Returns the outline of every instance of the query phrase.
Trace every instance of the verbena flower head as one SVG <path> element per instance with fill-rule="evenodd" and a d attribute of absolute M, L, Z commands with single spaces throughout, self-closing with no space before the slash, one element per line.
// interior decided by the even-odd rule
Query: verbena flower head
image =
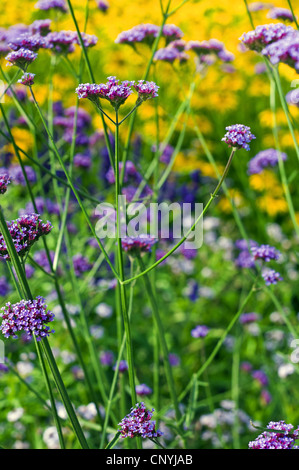
<path fill-rule="evenodd" d="M 138 102 L 142 102 L 147 100 L 158 96 L 158 92 L 159 86 L 158 86 L 153 82 L 151 82 L 143 80 L 139 80 L 138 82 L 133 85 L 133 87 L 138 93 L 137 103 Z"/>
<path fill-rule="evenodd" d="M 97 6 L 99 10 L 105 13 L 108 9 L 109 7 L 109 3 L 105 0 L 97 0 Z"/>
<path fill-rule="evenodd" d="M 3 307 L 2 306 L 0 315 L 2 319 L 2 323 L 0 327 L 3 335 L 7 338 L 9 337 L 18 338 L 17 333 L 21 331 L 26 333 L 31 337 L 35 336 L 38 341 L 54 332 L 50 327 L 45 325 L 54 320 L 54 315 L 51 311 L 47 310 L 47 306 L 44 298 L 39 296 L 33 300 L 22 300 L 14 305 L 9 302 Z"/>
<path fill-rule="evenodd" d="M 168 44 L 176 40 L 177 40 L 181 39 L 184 35 L 180 28 L 173 24 L 165 24 L 163 28 L 162 35 L 166 40 L 166 44 Z"/>
<path fill-rule="evenodd" d="M 67 31 L 61 30 L 61 31 L 49 33 L 46 37 L 46 45 L 45 47 L 58 54 L 66 54 L 74 52 L 76 43 L 78 45 L 78 37 L 76 32 L 72 31 Z"/>
<path fill-rule="evenodd" d="M 17 80 L 19 81 L 17 82 L 27 86 L 32 86 L 34 84 L 34 80 L 35 74 L 33 73 L 25 72 L 21 78 L 21 79 Z"/>
<path fill-rule="evenodd" d="M 276 23 L 272 24 L 261 25 L 257 26 L 255 30 L 244 33 L 242 37 L 239 38 L 242 42 L 248 49 L 260 52 L 268 45 L 277 41 L 285 37 L 289 34 L 295 30 L 291 26 L 287 26 L 282 23 Z"/>
<path fill-rule="evenodd" d="M 31 34 L 38 34 L 42 36 L 47 36 L 45 35 L 49 34 L 52 21 L 49 19 L 40 19 L 42 20 L 37 20 L 32 23 L 29 27 L 29 30 Z"/>
<path fill-rule="evenodd" d="M 138 25 L 126 31 L 121 32 L 117 37 L 115 41 L 116 43 L 127 44 L 132 46 L 136 43 L 143 43 L 152 46 L 155 39 L 158 35 L 160 30 L 160 27 L 154 24 L 147 23 Z M 175 40 L 183 38 L 183 32 L 176 26 L 172 24 L 168 25 L 164 25 L 162 32 L 162 37 L 164 37 L 166 41 L 166 45 Z"/>
<path fill-rule="evenodd" d="M 7 190 L 7 187 L 11 182 L 10 176 L 7 174 L 0 174 L 0 194 L 4 194 Z"/>
<path fill-rule="evenodd" d="M 285 97 L 288 104 L 290 105 L 294 105 L 298 107 L 299 107 L 299 89 L 297 88 L 287 93 L 286 97 Z"/>
<path fill-rule="evenodd" d="M 24 215 L 15 220 L 7 222 L 8 229 L 12 238 L 14 244 L 17 252 L 20 256 L 24 256 L 28 252 L 31 247 L 41 236 L 49 234 L 53 227 L 50 222 L 43 223 L 38 214 L 31 214 L 29 215 Z M 0 257 L 9 260 L 10 258 L 8 253 L 6 244 L 2 233 L 0 233 Z"/>
<path fill-rule="evenodd" d="M 272 269 L 267 269 L 262 272 L 262 276 L 264 280 L 266 285 L 269 286 L 267 285 L 277 284 L 278 281 L 282 281 L 283 279 L 280 274 L 280 273 Z"/>
<path fill-rule="evenodd" d="M 254 441 L 249 442 L 248 447 L 251 449 L 295 449 L 295 442 L 298 438 L 299 434 L 299 428 L 295 429 L 292 424 L 286 424 L 284 420 L 276 422 L 272 421 L 266 426 L 270 431 L 265 431 L 260 434 Z"/>
<path fill-rule="evenodd" d="M 268 378 L 266 374 L 263 370 L 253 370 L 251 374 L 252 378 L 256 380 L 260 385 L 264 387 L 268 385 Z"/>
<path fill-rule="evenodd" d="M 151 251 L 152 246 L 158 241 L 154 238 L 146 234 L 134 237 L 125 237 L 121 239 L 123 249 L 132 256 L 144 253 Z"/>
<path fill-rule="evenodd" d="M 266 262 L 268 262 L 272 260 L 278 260 L 281 254 L 277 249 L 269 245 L 261 245 L 259 246 L 255 246 L 251 248 L 251 251 L 255 260 L 260 259 Z"/>
<path fill-rule="evenodd" d="M 38 9 L 45 11 L 53 10 L 57 10 L 61 12 L 66 13 L 68 10 L 66 5 L 65 0 L 40 0 L 35 4 L 35 8 Z"/>
<path fill-rule="evenodd" d="M 128 370 L 128 364 L 126 360 L 122 360 L 119 362 L 119 366 L 118 369 L 119 373 L 123 373 Z M 116 370 L 117 365 L 115 364 L 113 368 L 113 370 Z"/>
<path fill-rule="evenodd" d="M 144 395 L 150 395 L 152 393 L 152 389 L 145 384 L 138 384 L 140 385 L 136 385 L 135 390 L 136 390 L 136 394 L 139 395 L 143 396 Z"/>
<path fill-rule="evenodd" d="M 186 53 L 175 47 L 171 47 L 171 43 L 168 47 L 157 50 L 154 56 L 154 61 L 163 61 L 167 62 L 172 63 L 176 60 L 177 60 L 181 63 L 186 62 L 189 58 L 189 57 Z"/>
<path fill-rule="evenodd" d="M 191 336 L 195 338 L 199 338 L 204 337 L 208 334 L 209 330 L 209 328 L 205 325 L 198 325 L 192 330 L 191 331 Z"/>
<path fill-rule="evenodd" d="M 99 98 L 108 100 L 116 111 L 127 99 L 132 93 L 132 89 L 131 88 L 134 83 L 133 81 L 125 81 L 121 82 L 114 76 L 110 76 L 112 77 L 108 77 L 108 82 L 105 84 L 81 84 L 77 87 L 76 92 L 79 98 L 87 98 L 96 103 Z"/>
<path fill-rule="evenodd" d="M 271 63 L 275 65 L 282 63 L 286 64 L 293 68 L 299 73 L 299 31 L 295 30 L 293 32 L 287 35 L 283 38 L 267 46 L 262 50 L 262 54 L 268 57 Z"/>
<path fill-rule="evenodd" d="M 250 127 L 240 124 L 237 124 L 226 127 L 227 132 L 221 140 L 227 143 L 229 147 L 232 147 L 236 149 L 241 149 L 250 150 L 249 144 L 252 140 L 256 138 L 250 131 Z"/>
<path fill-rule="evenodd" d="M 92 266 L 88 259 L 84 256 L 82 254 L 78 253 L 79 254 L 74 255 L 72 260 L 73 262 L 74 269 L 76 276 L 80 276 L 81 275 L 85 272 L 90 270 Z"/>
<path fill-rule="evenodd" d="M 85 48 L 87 48 L 95 46 L 97 44 L 98 40 L 97 36 L 88 34 L 84 32 L 81 32 L 80 34 Z M 77 38 L 77 44 L 81 46 L 81 45 L 78 35 Z"/>
<path fill-rule="evenodd" d="M 124 418 L 122 420 L 119 424 L 121 427 L 120 431 L 122 439 L 127 437 L 132 438 L 139 436 L 143 438 L 156 438 L 161 436 L 164 434 L 160 431 L 155 429 L 155 421 L 151 421 L 153 414 L 154 408 L 150 411 L 146 409 L 145 404 L 142 402 L 136 404 L 135 408 L 131 408 L 131 412 Z"/>
<path fill-rule="evenodd" d="M 196 54 L 201 55 L 214 54 L 218 54 L 219 52 L 224 50 L 224 46 L 223 43 L 216 39 L 212 39 L 210 40 L 198 41 L 192 40 L 188 42 L 187 47 L 188 50 L 193 50 Z"/>
<path fill-rule="evenodd" d="M 256 156 L 251 159 L 248 164 L 248 174 L 252 175 L 253 174 L 258 174 L 262 172 L 266 167 L 273 167 L 277 165 L 280 157 L 283 162 L 287 159 L 286 153 L 280 152 L 280 153 L 276 150 L 271 148 L 259 152 Z"/>
<path fill-rule="evenodd" d="M 116 38 L 115 43 L 134 45 L 134 43 L 145 43 L 151 46 L 153 43 L 159 32 L 159 27 L 153 24 L 147 23 L 149 24 L 141 24 L 134 27 L 126 31 L 121 32 Z"/>
<path fill-rule="evenodd" d="M 12 66 L 17 66 L 23 70 L 25 72 L 28 66 L 36 59 L 38 54 L 28 49 L 22 48 L 20 49 L 12 52 L 6 56 L 6 60 L 8 61 L 7 65 Z"/>
<path fill-rule="evenodd" d="M 23 168 L 19 165 L 12 165 L 10 168 L 10 176 L 12 177 L 14 185 L 15 184 L 19 184 L 25 186 L 26 186 L 26 180 L 23 171 L 23 169 L 26 174 L 27 179 L 29 183 L 35 183 L 37 180 L 36 172 L 35 171 L 32 167 L 28 165 L 24 165 Z"/>
<path fill-rule="evenodd" d="M 243 313 L 240 317 L 240 323 L 242 324 L 246 324 L 254 322 L 258 320 L 259 319 L 259 315 L 258 314 L 254 312 L 249 312 L 251 313 Z"/>
<path fill-rule="evenodd" d="M 22 48 L 30 50 L 35 52 L 39 50 L 40 48 L 44 48 L 46 44 L 45 38 L 44 38 L 39 34 L 24 33 L 19 36 L 17 36 L 9 42 L 9 46 L 12 50 L 16 51 Z"/>
<path fill-rule="evenodd" d="M 294 17 L 292 13 L 289 9 L 275 7 L 270 10 L 267 16 L 268 18 L 273 19 L 281 20 L 285 21 L 294 22 Z"/>

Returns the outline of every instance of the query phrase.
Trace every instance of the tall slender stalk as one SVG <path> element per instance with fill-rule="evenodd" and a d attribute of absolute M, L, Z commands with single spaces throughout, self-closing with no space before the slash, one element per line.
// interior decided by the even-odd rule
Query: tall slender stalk
<path fill-rule="evenodd" d="M 156 330 L 159 337 L 159 344 L 160 342 L 163 357 L 163 361 L 169 390 L 173 405 L 175 413 L 176 421 L 179 429 L 181 426 L 181 413 L 179 408 L 179 404 L 174 382 L 171 366 L 169 360 L 169 353 L 167 343 L 166 343 L 164 327 L 162 322 L 156 298 L 154 294 L 152 286 L 149 278 L 147 274 L 144 274 L 143 278 L 144 284 L 145 289 L 151 306 L 154 319 L 156 326 Z M 139 255 L 138 260 L 142 272 L 146 270 L 142 259 Z M 181 431 L 182 434 L 182 428 Z"/>
<path fill-rule="evenodd" d="M 83 449 L 87 449 L 89 448 L 81 427 L 75 413 L 66 389 L 63 382 L 50 346 L 46 337 L 41 340 L 41 346 L 51 368 L 56 385 L 59 391 L 69 417 L 72 423 L 74 431 Z M 17 275 L 18 280 L 20 284 L 23 296 L 27 300 L 32 300 L 33 298 L 27 279 L 9 231 L 3 214 L 2 208 L 0 206 L 0 230 L 5 241 L 8 253 Z"/>
<path fill-rule="evenodd" d="M 93 235 L 97 241 L 101 250 L 102 251 L 109 266 L 117 279 L 119 276 L 111 262 L 109 257 L 101 241 L 97 235 L 94 228 L 92 223 L 75 187 L 63 160 L 58 150 L 53 137 L 47 125 L 42 112 L 35 97 L 32 87 L 30 87 L 30 91 L 37 110 L 42 122 L 45 129 L 50 139 L 50 141 L 56 156 L 63 170 L 71 188 L 76 198 L 81 210 L 83 213 L 89 227 Z"/>
<path fill-rule="evenodd" d="M 175 246 L 171 249 L 162 257 L 157 261 L 140 273 L 129 279 L 122 281 L 123 284 L 127 284 L 140 277 L 141 277 L 149 272 L 154 269 L 166 259 L 182 245 L 193 231 L 197 225 L 206 213 L 213 201 L 216 197 L 226 177 L 230 167 L 233 157 L 235 153 L 236 149 L 233 149 L 227 163 L 222 176 L 214 191 L 211 195 L 207 203 L 202 212 L 195 221 L 191 228 L 187 232 Z"/>

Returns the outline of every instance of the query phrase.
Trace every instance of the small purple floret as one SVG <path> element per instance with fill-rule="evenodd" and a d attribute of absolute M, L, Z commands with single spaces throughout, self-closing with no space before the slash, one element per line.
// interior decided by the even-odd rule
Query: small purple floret
<path fill-rule="evenodd" d="M 250 127 L 240 124 L 237 124 L 226 127 L 227 132 L 221 140 L 227 143 L 229 147 L 232 147 L 236 149 L 241 149 L 250 150 L 249 144 L 252 140 L 256 138 L 250 131 Z"/>
<path fill-rule="evenodd" d="M 11 337 L 18 339 L 17 333 L 20 331 L 25 332 L 31 337 L 34 335 L 38 341 L 54 332 L 46 324 L 54 320 L 54 315 L 51 311 L 47 310 L 47 306 L 44 298 L 39 296 L 33 300 L 22 300 L 14 305 L 9 302 L 3 307 L 2 306 L 0 315 L 3 320 L 0 329 L 6 338 Z"/>
<path fill-rule="evenodd" d="M 145 405 L 143 402 L 135 404 L 135 408 L 131 408 L 131 412 L 124 418 L 122 420 L 119 424 L 121 427 L 120 431 L 122 439 L 127 437 L 132 438 L 138 436 L 145 438 L 156 438 L 161 436 L 164 434 L 160 431 L 155 429 L 155 421 L 151 421 L 153 414 L 154 409 L 150 410 L 152 411 L 146 409 Z"/>

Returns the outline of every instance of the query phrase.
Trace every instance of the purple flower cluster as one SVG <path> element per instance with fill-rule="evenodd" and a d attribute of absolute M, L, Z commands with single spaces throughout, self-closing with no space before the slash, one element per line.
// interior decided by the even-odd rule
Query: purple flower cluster
<path fill-rule="evenodd" d="M 251 449 L 293 449 L 298 447 L 295 446 L 295 442 L 298 438 L 299 434 L 299 427 L 294 430 L 294 426 L 290 424 L 286 424 L 284 420 L 276 422 L 271 421 L 267 426 L 268 431 L 263 432 L 253 441 L 249 442 L 248 447 Z"/>
<path fill-rule="evenodd" d="M 7 190 L 7 185 L 11 183 L 11 180 L 9 175 L 7 174 L 0 174 L 0 194 L 4 194 Z"/>
<path fill-rule="evenodd" d="M 3 321 L 0 327 L 2 333 L 6 338 L 11 337 L 17 339 L 18 337 L 16 333 L 20 331 L 25 332 L 31 337 L 34 335 L 38 341 L 54 332 L 46 324 L 54 320 L 54 315 L 51 311 L 47 310 L 47 306 L 44 298 L 39 296 L 33 300 L 23 300 L 15 304 L 7 303 L 3 308 L 2 306 L 0 315 Z"/>
<path fill-rule="evenodd" d="M 243 313 L 240 317 L 240 323 L 242 324 L 246 324 L 254 322 L 258 320 L 259 319 L 259 315 L 258 314 L 254 312 L 249 312 L 251 313 Z"/>
<path fill-rule="evenodd" d="M 68 11 L 66 5 L 65 0 L 40 0 L 35 4 L 35 8 L 38 9 L 45 11 L 48 11 L 52 9 L 65 13 Z"/>
<path fill-rule="evenodd" d="M 160 157 L 160 162 L 164 163 L 165 164 L 169 164 L 170 161 L 175 149 L 174 148 L 174 147 L 169 144 L 165 145 L 162 143 L 160 144 L 159 145 L 158 150 L 161 156 Z M 152 151 L 156 153 L 157 149 L 155 145 L 152 146 Z"/>
<path fill-rule="evenodd" d="M 158 91 L 159 87 L 155 83 L 151 81 L 151 82 L 143 80 L 139 80 L 138 82 L 133 84 L 133 88 L 138 92 L 138 95 L 137 102 L 142 102 L 155 97 L 158 97 Z"/>
<path fill-rule="evenodd" d="M 114 76 L 110 76 L 112 77 L 108 77 L 108 82 L 105 84 L 81 84 L 77 87 L 76 92 L 80 98 L 87 98 L 93 101 L 97 101 L 98 98 L 108 100 L 116 111 L 127 99 L 132 93 L 132 89 L 131 88 L 134 82 L 126 81 L 121 82 Z"/>
<path fill-rule="evenodd" d="M 147 44 L 151 46 L 158 35 L 160 30 L 160 27 L 156 25 L 148 23 L 149 24 L 141 24 L 134 27 L 129 30 L 123 32 L 118 35 L 115 41 L 117 43 L 133 45 L 136 43 L 143 43 Z M 176 26 L 172 24 L 163 26 L 162 35 L 166 40 L 166 44 L 167 44 L 183 37 L 183 32 Z"/>
<path fill-rule="evenodd" d="M 142 402 L 136 404 L 135 408 L 131 408 L 131 412 L 124 418 L 122 420 L 119 424 L 122 428 L 120 430 L 122 438 L 127 438 L 125 437 L 133 438 L 137 436 L 140 436 L 144 438 L 156 438 L 161 436 L 164 434 L 160 431 L 155 429 L 155 421 L 151 421 L 153 414 L 154 409 L 150 410 L 152 411 L 147 410 L 145 404 Z"/>
<path fill-rule="evenodd" d="M 133 237 L 126 237 L 122 238 L 121 243 L 122 241 L 122 248 L 131 255 L 136 255 L 141 253 L 145 253 L 150 251 L 152 247 L 157 241 L 158 240 L 148 235 L 144 235 Z"/>
<path fill-rule="evenodd" d="M 198 325 L 192 330 L 191 331 L 191 336 L 195 338 L 200 338 L 204 337 L 208 334 L 209 330 L 209 328 L 205 325 Z"/>
<path fill-rule="evenodd" d="M 280 273 L 272 269 L 266 269 L 262 272 L 262 276 L 264 280 L 266 285 L 268 286 L 273 284 L 277 284 L 278 281 L 282 281 L 283 279 L 280 274 Z"/>
<path fill-rule="evenodd" d="M 299 105 L 299 89 L 297 88 L 287 93 L 286 97 L 285 97 L 288 104 L 290 105 L 294 105 L 298 107 Z"/>
<path fill-rule="evenodd" d="M 47 36 L 47 34 L 49 34 L 52 21 L 49 19 L 40 19 L 42 20 L 37 20 L 32 23 L 29 27 L 29 32 L 34 35 L 34 34 L 38 34 L 41 36 Z"/>
<path fill-rule="evenodd" d="M 77 32 L 73 31 L 66 31 L 62 30 L 57 32 L 52 32 L 47 35 L 46 40 L 45 47 L 49 49 L 53 52 L 59 54 L 66 54 L 74 52 L 75 48 L 75 45 L 81 45 Z M 86 48 L 96 46 L 98 39 L 95 35 L 90 35 L 86 33 L 81 33 L 81 37 L 84 45 Z"/>
<path fill-rule="evenodd" d="M 132 93 L 132 86 L 138 93 L 137 103 L 158 96 L 158 86 L 153 82 L 149 82 L 142 80 L 136 83 L 133 81 L 124 81 L 120 82 L 115 76 L 110 76 L 106 84 L 88 84 L 90 83 L 81 84 L 76 88 L 76 92 L 79 98 L 87 98 L 96 103 L 97 103 L 98 99 L 107 99 L 116 111 L 127 99 Z"/>
<path fill-rule="evenodd" d="M 99 10 L 105 13 L 108 9 L 109 7 L 109 3 L 105 0 L 97 0 L 97 6 Z"/>
<path fill-rule="evenodd" d="M 244 268 L 255 268 L 255 260 L 260 260 L 264 262 L 276 261 L 281 254 L 276 248 L 269 245 L 259 245 L 255 241 L 249 240 L 249 249 L 246 240 L 238 240 L 236 243 L 236 248 L 240 250 L 240 252 L 235 262 L 237 267 Z M 283 280 L 279 273 L 271 269 L 264 269 L 262 272 L 262 277 L 264 278 L 266 285 L 275 284 L 279 281 Z"/>
<path fill-rule="evenodd" d="M 123 181 L 124 183 L 128 182 L 130 178 L 134 178 L 134 181 L 140 182 L 141 180 L 140 176 L 133 162 L 132 162 L 128 160 L 125 164 L 124 178 Z M 114 170 L 111 166 L 105 176 L 107 180 L 110 184 L 114 184 L 115 182 L 115 175 Z M 123 165 L 121 161 L 119 164 L 119 170 L 121 173 Z"/>
<path fill-rule="evenodd" d="M 49 273 L 51 272 L 51 268 L 47 254 L 45 250 L 41 250 L 36 252 L 35 252 L 33 257 L 34 261 L 40 265 L 45 271 Z M 55 255 L 55 252 L 51 250 L 49 253 L 51 264 L 53 263 Z M 58 268 L 57 273 L 61 273 L 61 269 L 59 269 Z"/>
<path fill-rule="evenodd" d="M 123 373 L 128 370 L 128 364 L 126 360 L 122 360 L 119 362 L 119 366 L 118 369 L 119 373 Z M 116 370 L 116 364 L 113 368 L 113 370 Z"/>
<path fill-rule="evenodd" d="M 198 56 L 213 54 L 217 55 L 220 58 L 225 61 L 229 61 L 233 60 L 233 55 L 227 55 L 227 58 L 225 53 L 229 53 L 226 51 L 222 42 L 216 39 L 211 39 L 209 40 L 199 41 L 193 40 L 189 41 L 187 45 L 186 49 L 194 51 Z"/>
<path fill-rule="evenodd" d="M 142 396 L 146 395 L 150 395 L 152 393 L 152 389 L 145 384 L 138 384 L 140 385 L 136 385 L 135 390 L 136 390 L 136 394 Z"/>
<path fill-rule="evenodd" d="M 35 203 L 38 213 L 41 214 L 45 212 L 45 211 L 49 213 L 50 214 L 59 215 L 60 213 L 59 203 L 54 202 L 49 198 L 44 199 L 43 197 L 36 197 L 35 199 Z M 26 204 L 25 208 L 20 210 L 19 213 L 20 216 L 28 214 L 34 214 L 35 210 L 32 202 L 31 201 Z"/>
<path fill-rule="evenodd" d="M 91 168 L 92 162 L 91 158 L 89 154 L 83 154 L 79 153 L 74 156 L 74 166 L 78 168 L 85 169 Z"/>
<path fill-rule="evenodd" d="M 221 140 L 227 143 L 229 147 L 232 147 L 236 149 L 241 149 L 250 150 L 249 144 L 252 140 L 256 138 L 250 131 L 250 127 L 240 124 L 237 124 L 226 127 L 227 132 Z"/>
<path fill-rule="evenodd" d="M 77 44 L 77 33 L 73 31 L 66 31 L 62 30 L 49 33 L 46 38 L 47 39 L 46 44 L 47 49 L 49 49 L 53 52 L 59 54 L 67 54 L 75 51 L 75 44 Z"/>
<path fill-rule="evenodd" d="M 31 51 L 36 52 L 40 49 L 46 47 L 46 42 L 45 38 L 38 33 L 36 34 L 31 34 L 29 31 L 28 33 L 24 33 L 12 39 L 10 43 L 8 44 L 10 48 L 14 51 L 18 51 L 20 49 L 27 49 Z"/>
<path fill-rule="evenodd" d="M 274 149 L 270 148 L 265 150 L 261 151 L 254 157 L 249 161 L 248 166 L 248 174 L 252 175 L 253 174 L 258 174 L 262 172 L 264 168 L 269 167 L 273 167 L 277 165 L 280 157 L 283 162 L 287 159 L 286 153 L 280 152 Z"/>
<path fill-rule="evenodd" d="M 260 259 L 261 259 L 266 262 L 279 259 L 279 258 L 281 254 L 277 249 L 269 245 L 262 245 L 258 246 L 254 246 L 250 249 L 253 255 L 255 260 Z"/>
<path fill-rule="evenodd" d="M 24 256 L 28 252 L 31 247 L 41 236 L 46 235 L 52 230 L 52 226 L 49 222 L 43 223 L 38 214 L 32 214 L 28 215 L 24 215 L 15 220 L 7 222 L 7 226 L 15 246 L 17 252 L 20 256 Z M 0 257 L 9 260 L 9 256 L 4 238 L 0 232 Z"/>
<path fill-rule="evenodd" d="M 88 146 L 89 142 L 90 142 L 88 132 L 91 122 L 91 117 L 89 113 L 85 110 L 79 106 L 77 112 L 75 107 L 71 107 L 64 109 L 58 105 L 56 111 L 56 115 L 53 121 L 55 126 L 63 128 L 63 132 L 62 139 L 68 143 L 71 143 L 73 138 L 74 125 L 76 121 L 76 146 Z M 75 118 L 77 114 L 77 120 Z"/>
<path fill-rule="evenodd" d="M 23 84 L 21 85 L 32 86 L 34 84 L 34 80 L 35 74 L 33 73 L 26 72 L 22 75 L 21 79 L 18 80 L 18 83 Z"/>
<path fill-rule="evenodd" d="M 299 74 L 299 31 L 295 30 L 293 32 L 285 36 L 284 38 L 270 44 L 262 50 L 262 54 L 268 57 L 270 61 L 273 65 L 280 63 L 284 63 L 295 69 Z"/>
<path fill-rule="evenodd" d="M 154 60 L 157 61 L 162 61 L 170 63 L 172 63 L 176 60 L 177 60 L 181 63 L 186 62 L 189 58 L 189 56 L 184 52 L 183 52 L 178 48 L 174 46 L 173 46 L 171 42 L 167 47 L 159 49 L 155 54 L 154 56 Z"/>
<path fill-rule="evenodd" d="M 273 23 L 275 24 L 258 25 L 256 29 L 244 34 L 241 38 L 239 38 L 242 42 L 248 49 L 260 52 L 267 46 L 286 37 L 286 36 L 291 33 L 295 31 L 291 26 L 287 26 L 282 23 Z"/>
<path fill-rule="evenodd" d="M 0 279 L 0 296 L 6 296 L 10 290 L 11 288 L 11 286 L 9 285 L 5 276 L 1 276 Z"/>
<path fill-rule="evenodd" d="M 7 65 L 12 66 L 17 66 L 23 70 L 25 72 L 28 66 L 29 65 L 36 59 L 38 54 L 28 49 L 22 48 L 21 48 L 16 51 L 13 51 L 6 56 L 6 60 L 8 61 Z"/>
<path fill-rule="evenodd" d="M 73 263 L 74 269 L 76 276 L 80 276 L 85 272 L 91 269 L 92 265 L 91 264 L 86 257 L 80 254 L 77 254 L 73 256 Z"/>
<path fill-rule="evenodd" d="M 23 173 L 22 167 L 19 165 L 12 165 L 9 170 L 14 184 L 18 184 L 24 186 L 26 186 L 26 182 L 25 177 Z M 29 183 L 35 183 L 37 179 L 36 174 L 34 170 L 31 166 L 25 164 L 24 169 L 25 173 Z"/>
<path fill-rule="evenodd" d="M 294 17 L 292 13 L 289 9 L 275 7 L 270 10 L 267 16 L 267 17 L 271 19 L 275 19 L 285 21 L 294 22 Z"/>

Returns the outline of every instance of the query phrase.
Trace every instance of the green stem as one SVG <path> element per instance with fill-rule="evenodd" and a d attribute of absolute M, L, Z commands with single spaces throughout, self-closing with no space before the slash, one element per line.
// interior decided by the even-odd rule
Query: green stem
<path fill-rule="evenodd" d="M 275 142 L 276 149 L 278 153 L 278 165 L 280 173 L 282 186 L 284 191 L 290 215 L 294 228 L 296 232 L 297 236 L 299 236 L 299 229 L 293 204 L 288 184 L 284 163 L 282 159 L 282 154 L 279 142 L 278 128 L 277 123 L 276 116 L 275 87 L 275 83 L 272 77 L 270 77 L 270 106 L 272 111 L 273 125 L 273 134 Z"/>
<path fill-rule="evenodd" d="M 141 277 L 149 272 L 154 269 L 166 259 L 174 252 L 176 251 L 178 247 L 182 245 L 191 233 L 192 233 L 196 226 L 206 213 L 208 210 L 211 204 L 216 197 L 222 185 L 224 180 L 226 177 L 230 167 L 233 157 L 235 153 L 236 149 L 233 149 L 227 163 L 222 176 L 214 191 L 211 195 L 207 203 L 202 212 L 198 217 L 192 226 L 177 244 L 162 257 L 156 262 L 142 272 L 129 279 L 123 281 L 123 284 L 127 284 L 140 277 Z"/>
<path fill-rule="evenodd" d="M 205 362 L 196 373 L 196 377 L 199 378 L 204 372 L 211 363 L 217 354 L 221 347 L 225 339 L 243 312 L 245 307 L 252 296 L 252 295 L 255 290 L 255 283 L 254 283 L 248 294 L 241 304 L 239 309 L 230 322 L 228 326 L 221 336 L 215 347 L 208 358 Z M 179 400 L 182 401 L 185 397 L 192 386 L 192 379 L 179 397 Z"/>
<path fill-rule="evenodd" d="M 118 279 L 119 277 L 115 270 L 103 245 L 101 241 L 97 235 L 96 236 L 95 230 L 91 221 L 83 204 L 75 187 L 64 163 L 59 153 L 53 137 L 49 130 L 37 101 L 33 92 L 32 87 L 30 87 L 31 94 L 37 110 L 46 131 L 50 139 L 53 149 L 58 160 L 63 170 L 71 188 L 84 215 L 90 229 L 93 235 L 96 239 L 98 243 L 100 248 L 103 253 L 108 264 L 116 278 Z"/>
<path fill-rule="evenodd" d="M 125 280 L 124 275 L 124 271 L 122 247 L 120 228 L 120 206 L 119 202 L 121 194 L 121 188 L 119 166 L 120 163 L 119 158 L 119 128 L 118 111 L 116 111 L 116 116 L 115 120 L 116 124 L 115 129 L 115 187 L 116 209 L 117 225 L 116 223 L 117 234 L 116 238 L 117 242 L 117 258 L 119 274 L 119 286 L 121 302 L 121 308 L 126 336 L 127 357 L 128 363 L 129 382 L 130 384 L 132 406 L 134 407 L 137 402 L 137 396 L 135 386 L 135 372 L 133 351 L 132 338 L 130 324 L 130 320 L 128 314 L 126 291 L 123 282 Z M 137 444 L 138 448 L 141 448 L 141 443 L 140 439 L 137 439 Z"/>
<path fill-rule="evenodd" d="M 116 363 L 112 382 L 109 394 L 107 406 L 105 412 L 105 419 L 102 432 L 100 448 L 103 448 L 106 437 L 107 428 L 109 420 L 112 403 L 114 395 L 117 382 L 117 378 L 119 374 L 119 365 L 123 355 L 126 344 L 126 333 L 124 332 L 123 336 L 118 348 L 118 355 Z M 132 313 L 133 297 L 133 283 L 130 286 L 130 295 L 128 313 L 129 321 Z"/>
<path fill-rule="evenodd" d="M 52 390 L 45 363 L 44 360 L 41 344 L 34 338 L 37 351 L 40 362 L 42 366 L 42 369 L 45 381 L 50 399 L 51 406 L 51 410 L 53 414 L 54 419 L 58 434 L 61 449 L 65 449 L 65 445 L 59 417 L 57 411 L 55 401 Z"/>
<path fill-rule="evenodd" d="M 78 36 L 79 41 L 83 52 L 84 57 L 87 67 L 91 82 L 95 84 L 95 79 L 90 62 L 87 52 L 87 50 L 84 44 L 82 37 L 74 11 L 70 0 L 67 0 L 68 6 L 75 26 Z M 101 113 L 101 117 L 103 126 L 106 145 L 109 153 L 110 158 L 112 161 L 112 152 L 111 143 L 109 138 L 107 125 L 102 114 Z M 85 18 L 85 23 L 86 25 L 87 18 Z"/>
<path fill-rule="evenodd" d="M 88 445 L 85 438 L 82 430 L 72 406 L 68 395 L 62 380 L 49 344 L 46 338 L 42 338 L 41 344 L 46 354 L 47 359 L 54 376 L 55 382 L 60 392 L 62 400 L 66 408 L 69 417 L 72 423 L 76 435 L 82 447 L 83 448 L 87 449 Z M 5 241 L 8 253 L 15 270 L 19 282 L 21 287 L 22 297 L 28 300 L 32 300 L 33 298 L 29 285 L 11 236 L 6 223 L 1 206 L 0 208 L 0 231 L 2 234 Z"/>
<path fill-rule="evenodd" d="M 272 67 L 274 79 L 279 95 L 281 104 L 285 114 L 290 132 L 294 143 L 296 154 L 299 162 L 299 146 L 296 137 L 293 125 L 291 120 L 289 111 L 288 107 L 282 87 L 279 73 L 278 68 L 274 66 L 275 67 Z"/>
<path fill-rule="evenodd" d="M 162 36 L 163 28 L 167 20 L 169 10 L 171 1 L 169 0 L 165 10 L 163 13 L 163 17 L 159 32 L 153 44 L 150 58 L 147 65 L 145 73 L 142 80 L 147 80 L 154 57 L 155 53 L 156 53 L 161 36 Z M 133 132 L 135 121 L 136 116 L 136 112 L 131 114 L 130 122 L 127 137 L 122 157 L 122 163 L 123 167 L 125 167 L 129 152 L 131 139 Z"/>
<path fill-rule="evenodd" d="M 169 353 L 165 337 L 164 327 L 161 319 L 156 299 L 154 295 L 151 283 L 149 277 L 145 273 L 143 277 L 144 285 L 152 310 L 153 315 L 156 326 L 156 330 L 159 336 L 159 341 L 161 346 L 163 358 L 164 366 L 170 394 L 174 408 L 177 424 L 180 427 L 181 413 L 179 408 L 179 404 L 176 392 L 171 366 L 169 360 Z M 145 267 L 141 257 L 139 255 L 138 260 L 141 271 L 145 272 Z"/>
<path fill-rule="evenodd" d="M 296 25 L 297 29 L 299 29 L 299 26 L 298 21 L 294 12 L 294 10 L 292 6 L 292 4 L 290 0 L 287 0 L 292 14 L 294 19 L 294 21 Z"/>

